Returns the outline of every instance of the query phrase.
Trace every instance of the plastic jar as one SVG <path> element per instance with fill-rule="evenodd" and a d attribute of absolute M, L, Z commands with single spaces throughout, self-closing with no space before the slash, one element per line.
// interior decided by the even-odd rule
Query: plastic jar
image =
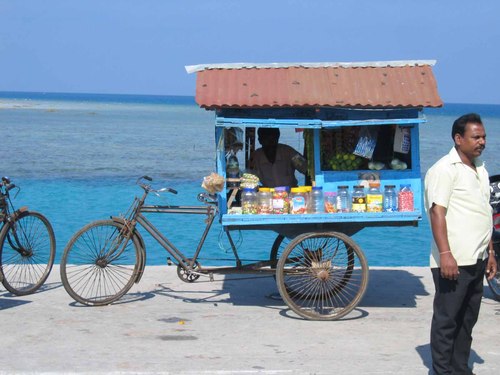
<path fill-rule="evenodd" d="M 272 193 L 272 205 L 274 214 L 289 214 L 289 206 L 288 187 L 280 186 L 282 187 L 275 187 Z"/>
<path fill-rule="evenodd" d="M 254 189 L 252 188 L 244 188 L 242 193 L 241 196 L 241 200 L 242 214 L 256 214 L 258 205 L 257 202 L 257 195 Z"/>
<path fill-rule="evenodd" d="M 414 211 L 414 197 L 413 192 L 411 189 L 411 185 L 409 184 L 402 184 L 401 186 L 400 184 L 400 189 L 398 195 L 398 210 L 402 212 L 409 211 Z"/>
<path fill-rule="evenodd" d="M 324 196 L 322 187 L 318 186 L 313 186 L 310 194 L 309 201 L 309 212 L 312 213 L 323 213 L 325 212 L 324 201 Z"/>
<path fill-rule="evenodd" d="M 398 209 L 398 196 L 396 192 L 395 185 L 385 185 L 384 188 L 384 212 L 396 212 Z"/>
<path fill-rule="evenodd" d="M 380 182 L 369 182 L 369 188 L 366 199 L 366 212 L 383 212 L 383 195 L 380 190 Z"/>
<path fill-rule="evenodd" d="M 258 192 L 257 195 L 257 199 L 258 203 L 257 208 L 257 213 L 260 214 L 271 214 L 273 211 L 273 202 L 272 197 L 273 199 L 272 193 L 270 188 L 261 187 Z"/>
<path fill-rule="evenodd" d="M 338 186 L 337 197 L 337 212 L 350 212 L 351 206 L 351 201 L 350 197 L 349 188 L 347 185 L 340 185 L 342 186 Z"/>
<path fill-rule="evenodd" d="M 291 188 L 290 201 L 290 214 L 304 214 L 308 212 L 307 201 L 307 193 L 306 189 L 298 187 Z"/>
<path fill-rule="evenodd" d="M 366 212 L 366 195 L 364 186 L 360 185 L 355 185 L 354 188 L 352 196 L 352 206 L 351 208 L 352 212 Z"/>
<path fill-rule="evenodd" d="M 335 192 L 325 192 L 323 193 L 324 201 L 324 209 L 326 213 L 336 213 L 337 211 L 337 193 Z"/>

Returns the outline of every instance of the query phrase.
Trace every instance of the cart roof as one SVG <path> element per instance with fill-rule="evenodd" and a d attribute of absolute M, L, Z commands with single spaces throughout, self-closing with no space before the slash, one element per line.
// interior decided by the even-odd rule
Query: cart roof
<path fill-rule="evenodd" d="M 259 64 L 246 63 L 228 64 L 214 64 L 186 66 L 188 73 L 197 72 L 196 101 L 201 107 L 209 109 L 230 108 L 295 107 L 383 108 L 402 108 L 441 107 L 443 103 L 437 90 L 437 84 L 432 70 L 435 60 L 414 60 L 410 61 L 387 61 L 340 63 L 281 63 Z"/>

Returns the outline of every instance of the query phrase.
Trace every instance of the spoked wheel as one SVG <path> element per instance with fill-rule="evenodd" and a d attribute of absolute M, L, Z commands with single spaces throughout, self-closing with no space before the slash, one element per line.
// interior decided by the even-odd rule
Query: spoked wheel
<path fill-rule="evenodd" d="M 278 289 L 283 299 L 293 311 L 304 318 L 316 320 L 333 320 L 342 318 L 355 308 L 363 296 L 367 287 L 368 279 L 368 266 L 365 256 L 357 244 L 348 236 L 342 233 L 334 232 L 326 232 L 324 233 L 307 233 L 297 237 L 289 243 L 278 262 L 276 274 Z"/>
<path fill-rule="evenodd" d="M 65 249 L 61 261 L 61 277 L 63 285 L 70 296 L 78 302 L 88 305 L 100 306 L 114 302 L 124 295 L 132 286 L 136 278 L 140 263 L 140 251 L 141 245 L 138 237 L 133 236 L 128 242 L 123 234 L 123 225 L 110 220 L 101 220 L 86 225 L 72 237 Z"/>
<path fill-rule="evenodd" d="M 54 261 L 56 245 L 54 233 L 50 223 L 44 216 L 36 212 L 25 211 L 20 214 L 15 221 L 6 224 L 2 229 L 0 236 L 0 262 L 1 271 L 3 275 L 2 282 L 5 288 L 10 292 L 17 295 L 25 295 L 33 293 L 43 285 L 49 275 L 53 265 Z"/>
<path fill-rule="evenodd" d="M 279 259 L 288 245 L 290 241 L 290 240 L 285 237 L 284 235 L 280 234 L 278 234 L 272 246 L 270 254 L 271 268 L 274 269 L 278 266 L 277 265 Z"/>
<path fill-rule="evenodd" d="M 179 278 L 183 281 L 187 283 L 191 283 L 196 281 L 200 276 L 199 274 L 194 273 L 190 270 L 188 270 L 183 267 L 179 264 L 177 267 L 177 274 Z M 200 266 L 200 265 L 196 260 L 194 264 L 193 271 L 199 270 Z M 186 262 L 191 262 L 191 259 L 187 259 Z"/>
<path fill-rule="evenodd" d="M 498 255 L 495 255 L 495 256 L 497 263 L 497 271 L 495 276 L 490 280 L 487 279 L 488 284 L 490 288 L 490 289 L 494 295 L 495 299 L 500 301 L 500 264 Z"/>

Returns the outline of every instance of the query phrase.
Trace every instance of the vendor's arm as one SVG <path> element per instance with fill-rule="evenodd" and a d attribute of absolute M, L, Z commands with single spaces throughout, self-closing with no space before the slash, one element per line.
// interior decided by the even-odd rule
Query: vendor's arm
<path fill-rule="evenodd" d="M 497 269 L 497 263 L 493 246 L 493 242 L 494 241 L 490 240 L 489 247 L 488 259 L 486 267 L 486 273 L 488 280 L 492 280 L 495 276 L 498 270 Z"/>
<path fill-rule="evenodd" d="M 430 215 L 431 227 L 434 239 L 440 254 L 440 264 L 441 276 L 446 279 L 455 280 L 458 278 L 458 266 L 456 261 L 451 252 L 447 235 L 446 208 L 437 204 L 433 203 L 429 211 Z"/>

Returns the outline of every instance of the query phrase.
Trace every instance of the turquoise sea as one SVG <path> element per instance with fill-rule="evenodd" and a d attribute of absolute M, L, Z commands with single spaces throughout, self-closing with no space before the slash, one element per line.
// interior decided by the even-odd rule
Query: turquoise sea
<path fill-rule="evenodd" d="M 142 191 L 135 185 L 136 178 L 146 174 L 154 178 L 154 185 L 158 187 L 167 186 L 178 190 L 180 194 L 157 197 L 151 196 L 150 203 L 195 204 L 203 177 L 214 171 L 214 113 L 199 108 L 191 97 L 76 94 L 14 93 L 0 92 L 0 174 L 11 178 L 21 189 L 15 200 L 17 206 L 25 205 L 46 215 L 54 227 L 57 243 L 57 262 L 72 234 L 88 222 L 125 212 L 135 195 Z M 446 104 L 442 109 L 424 109 L 428 122 L 421 126 L 420 134 L 422 174 L 439 158 L 451 148 L 451 125 L 454 119 L 467 112 L 476 112 L 482 115 L 488 136 L 487 148 L 483 156 L 490 174 L 500 174 L 500 161 L 497 155 L 500 148 L 500 105 Z M 424 217 L 418 227 L 384 228 L 367 228 L 353 236 L 367 255 L 369 266 L 427 266 L 431 235 L 427 221 Z M 203 227 L 203 216 L 170 217 L 157 215 L 153 221 L 188 255 L 194 252 Z M 267 259 L 275 236 L 272 232 L 245 231 L 238 235 L 240 256 L 245 260 Z M 221 226 L 217 223 L 210 233 L 201 256 L 201 263 L 215 265 L 230 264 L 231 254 L 227 252 L 228 244 L 221 238 Z M 143 232 L 146 241 L 148 265 L 165 264 L 167 253 Z M 283 135 L 282 140 L 302 150 L 301 136 L 292 132 Z"/>

